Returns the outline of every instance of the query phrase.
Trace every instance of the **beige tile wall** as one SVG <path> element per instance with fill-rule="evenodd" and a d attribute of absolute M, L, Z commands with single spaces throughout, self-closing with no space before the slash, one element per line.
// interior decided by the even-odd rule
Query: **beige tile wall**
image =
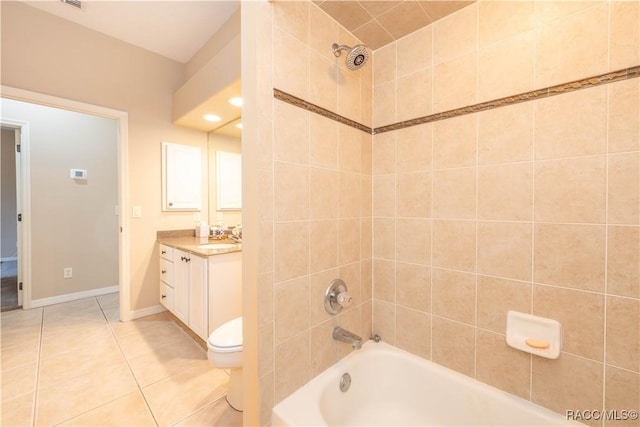
<path fill-rule="evenodd" d="M 373 328 L 385 341 L 564 414 L 567 409 L 639 409 L 640 392 L 640 79 L 635 79 L 377 135 L 373 142 Z M 479 1 L 374 53 L 374 127 L 435 113 L 640 64 L 640 7 L 637 1 L 566 2 L 509 2 Z M 541 359 L 507 347 L 504 336 L 507 309 L 558 319 L 564 327 L 564 350 L 558 360 Z"/>
<path fill-rule="evenodd" d="M 637 409 L 640 386 L 640 188 L 640 82 L 633 80 L 372 136 L 273 99 L 274 87 L 369 126 L 379 126 L 640 64 L 640 9 L 637 2 L 515 2 L 481 1 L 376 51 L 373 62 L 353 73 L 331 54 L 331 43 L 354 44 L 357 40 L 311 2 L 259 3 L 257 78 L 259 110 L 257 185 L 259 226 L 258 329 L 261 423 L 268 423 L 274 405 L 349 351 L 329 338 L 332 326 L 340 324 L 367 338 L 373 328 L 388 342 L 560 412 L 566 409 Z M 504 345 L 505 312 L 510 309 L 556 318 L 565 326 L 565 348 L 557 362 L 537 359 Z M 321 305 L 323 288 L 336 276 L 350 283 L 357 306 L 335 318 L 327 315 Z"/>
<path fill-rule="evenodd" d="M 258 139 L 258 205 L 259 227 L 258 328 L 261 424 L 270 423 L 271 407 L 352 350 L 348 345 L 336 343 L 331 337 L 332 326 L 340 325 L 364 337 L 371 336 L 372 308 L 372 136 L 365 133 L 273 98 L 273 87 L 370 127 L 372 115 L 372 64 L 356 72 L 347 70 L 343 58 L 334 58 L 331 47 L 333 43 L 352 45 L 359 42 L 311 2 L 277 1 L 259 3 L 258 80 L 260 110 Z M 343 278 L 355 299 L 355 305 L 337 316 L 326 314 L 323 305 L 324 290 L 334 278 Z"/>

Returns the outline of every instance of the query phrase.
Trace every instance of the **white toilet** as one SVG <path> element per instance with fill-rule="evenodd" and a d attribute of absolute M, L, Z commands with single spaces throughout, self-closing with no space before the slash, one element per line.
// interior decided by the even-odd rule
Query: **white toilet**
<path fill-rule="evenodd" d="M 242 317 L 238 317 L 222 325 L 213 331 L 207 340 L 208 350 L 208 358 L 215 367 L 223 369 L 230 369 L 230 378 L 227 399 L 228 403 L 235 409 L 239 411 L 243 411 L 242 388 L 243 339 L 242 324 Z"/>

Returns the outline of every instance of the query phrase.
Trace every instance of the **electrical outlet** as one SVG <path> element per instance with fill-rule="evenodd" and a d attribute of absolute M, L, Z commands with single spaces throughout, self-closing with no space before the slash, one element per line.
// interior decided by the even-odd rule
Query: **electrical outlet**
<path fill-rule="evenodd" d="M 71 278 L 72 276 L 72 268 L 70 267 L 68 267 L 63 269 L 63 277 L 66 278 Z"/>

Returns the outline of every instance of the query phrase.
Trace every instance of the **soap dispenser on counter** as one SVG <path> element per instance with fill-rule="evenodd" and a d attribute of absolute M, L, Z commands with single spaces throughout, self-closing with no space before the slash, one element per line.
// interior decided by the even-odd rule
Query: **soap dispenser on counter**
<path fill-rule="evenodd" d="M 208 239 L 209 235 L 209 226 L 206 222 L 202 221 L 201 220 L 200 224 L 195 227 L 195 236 L 201 239 Z"/>

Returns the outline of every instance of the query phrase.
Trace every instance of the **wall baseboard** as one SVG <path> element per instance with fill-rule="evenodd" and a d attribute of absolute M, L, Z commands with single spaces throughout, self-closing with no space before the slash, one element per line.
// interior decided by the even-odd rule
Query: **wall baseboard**
<path fill-rule="evenodd" d="M 130 312 L 131 320 L 156 314 L 166 311 L 168 310 L 161 304 L 157 304 L 157 305 L 138 310 L 134 310 Z"/>
<path fill-rule="evenodd" d="M 31 304 L 32 308 L 41 307 L 56 304 L 73 301 L 85 298 L 94 297 L 119 292 L 119 286 L 112 286 L 110 287 L 106 287 L 62 295 L 32 300 Z"/>
<path fill-rule="evenodd" d="M 0 262 L 6 262 L 13 261 L 17 261 L 18 258 L 16 257 L 3 257 L 5 258 L 0 258 Z"/>

